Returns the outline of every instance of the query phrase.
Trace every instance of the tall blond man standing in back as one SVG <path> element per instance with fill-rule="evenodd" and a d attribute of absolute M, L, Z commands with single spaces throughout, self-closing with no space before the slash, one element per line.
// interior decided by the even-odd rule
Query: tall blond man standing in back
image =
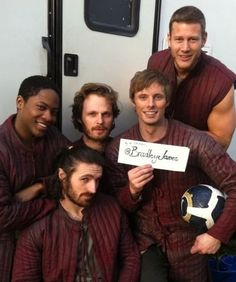
<path fill-rule="evenodd" d="M 236 80 L 236 75 L 217 59 L 204 53 L 202 50 L 207 40 L 206 23 L 205 17 L 201 10 L 193 6 L 184 6 L 175 11 L 170 19 L 169 26 L 168 42 L 169 48 L 165 50 L 155 53 L 149 58 L 148 65 L 148 69 L 158 70 L 164 73 L 168 78 L 171 83 L 173 91 L 172 100 L 166 112 L 167 116 L 179 120 L 196 128 L 205 131 L 226 149 L 228 148 L 236 125 L 236 117 L 234 101 L 234 84 Z"/>

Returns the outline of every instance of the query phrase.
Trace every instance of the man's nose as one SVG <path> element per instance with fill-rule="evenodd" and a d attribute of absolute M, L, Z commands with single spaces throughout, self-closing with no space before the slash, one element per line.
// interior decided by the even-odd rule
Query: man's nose
<path fill-rule="evenodd" d="M 88 186 L 89 193 L 94 194 L 96 193 L 97 189 L 97 182 L 95 180 L 91 180 L 93 181 L 90 181 L 89 188 Z"/>
<path fill-rule="evenodd" d="M 182 50 L 187 51 L 190 49 L 189 41 L 188 40 L 184 40 L 182 44 Z"/>
<path fill-rule="evenodd" d="M 154 105 L 154 101 L 153 97 L 150 97 L 148 100 L 148 106 L 151 107 Z"/>
<path fill-rule="evenodd" d="M 103 122 L 103 118 L 102 114 L 98 114 L 97 118 L 97 122 L 98 124 L 102 124 Z"/>

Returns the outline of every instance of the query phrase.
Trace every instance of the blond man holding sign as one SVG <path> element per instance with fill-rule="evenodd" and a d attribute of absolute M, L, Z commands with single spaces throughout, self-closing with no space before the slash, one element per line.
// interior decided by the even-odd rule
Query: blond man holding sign
<path fill-rule="evenodd" d="M 130 214 L 134 224 L 134 230 L 142 257 L 142 266 L 141 281 L 181 281 L 202 282 L 207 280 L 207 254 L 215 254 L 220 247 L 222 242 L 227 243 L 236 228 L 236 163 L 225 153 L 224 149 L 205 133 L 175 120 L 167 119 L 165 115 L 165 111 L 170 102 L 170 88 L 168 80 L 159 71 L 146 70 L 136 73 L 131 81 L 130 90 L 130 97 L 138 118 L 138 123 L 114 139 L 106 149 L 106 156 L 109 161 L 108 175 L 112 190 L 119 202 Z M 187 189 L 200 183 L 210 184 L 227 193 L 228 197 L 225 204 L 224 210 L 214 226 L 209 229 L 206 233 L 200 234 L 181 218 L 180 207 L 181 197 Z"/>

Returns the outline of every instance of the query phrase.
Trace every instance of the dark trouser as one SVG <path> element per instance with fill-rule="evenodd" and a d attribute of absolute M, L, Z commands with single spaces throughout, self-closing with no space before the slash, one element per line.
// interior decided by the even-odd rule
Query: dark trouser
<path fill-rule="evenodd" d="M 168 282 L 168 278 L 169 266 L 168 261 L 164 253 L 160 250 L 158 246 L 154 245 L 152 245 L 141 257 L 141 275 L 140 282 Z"/>

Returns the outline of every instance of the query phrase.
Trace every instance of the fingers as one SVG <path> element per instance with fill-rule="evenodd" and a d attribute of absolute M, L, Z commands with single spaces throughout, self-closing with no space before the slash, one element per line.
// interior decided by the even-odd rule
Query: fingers
<path fill-rule="evenodd" d="M 196 239 L 190 251 L 192 255 L 197 253 L 200 254 L 214 254 L 217 252 L 221 245 L 221 242 L 217 239 L 214 238 L 206 233 L 205 233 L 196 237 Z"/>
<path fill-rule="evenodd" d="M 142 165 L 144 166 L 137 167 L 133 169 L 132 169 L 128 172 L 128 176 L 130 184 L 130 188 L 131 194 L 136 193 L 140 193 L 143 189 L 146 184 L 153 178 L 153 169 L 151 165 Z"/>

